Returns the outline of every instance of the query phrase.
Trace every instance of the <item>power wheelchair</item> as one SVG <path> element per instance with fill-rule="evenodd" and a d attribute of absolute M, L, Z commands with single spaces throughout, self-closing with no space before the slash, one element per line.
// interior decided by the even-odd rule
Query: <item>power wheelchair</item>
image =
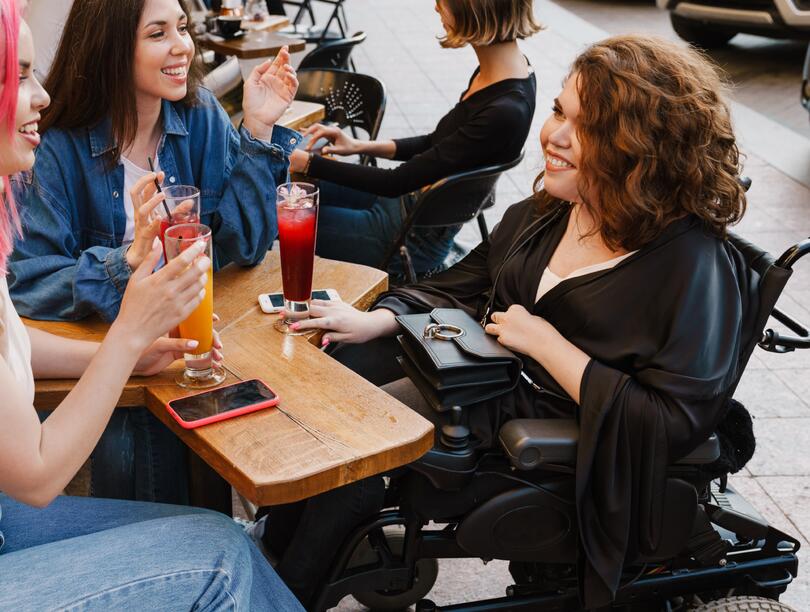
<path fill-rule="evenodd" d="M 467 429 L 461 425 L 461 409 L 454 408 L 451 423 L 442 427 L 440 442 L 418 461 L 389 476 L 387 508 L 352 533 L 344 543 L 326 581 L 318 589 L 312 610 L 327 610 L 349 594 L 374 610 L 400 610 L 416 603 L 416 612 L 550 611 L 579 611 L 577 564 L 578 536 L 574 500 L 574 471 L 578 433 L 576 421 L 544 419 L 516 419 L 507 422 L 499 431 L 500 450 L 476 451 L 469 446 Z M 777 600 L 797 574 L 799 541 L 769 525 L 730 485 L 724 477 L 713 480 L 700 469 L 720 457 L 719 437 L 713 436 L 669 468 L 666 487 L 665 534 L 655 553 L 626 562 L 621 585 L 609 609 L 628 612 L 681 611 L 790 610 Z M 788 249 L 778 260 L 741 238 L 731 234 L 730 240 L 759 275 L 758 297 L 759 305 L 752 342 L 739 355 L 740 376 L 755 347 L 781 354 L 810 346 L 810 330 L 774 307 L 796 264 L 810 249 L 810 238 Z M 439 558 L 507 559 L 514 583 L 503 598 L 439 607 L 425 597 L 435 582 Z M 787 332 L 764 328 L 771 317 L 787 328 Z"/>

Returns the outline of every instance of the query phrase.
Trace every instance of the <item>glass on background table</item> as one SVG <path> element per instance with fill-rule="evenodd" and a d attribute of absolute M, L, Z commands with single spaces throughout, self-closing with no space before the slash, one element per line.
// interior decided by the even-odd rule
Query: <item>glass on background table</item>
<path fill-rule="evenodd" d="M 309 309 L 311 296 L 317 226 L 319 190 L 312 184 L 299 182 L 280 184 L 277 189 L 277 214 L 285 316 L 275 323 L 275 329 L 289 335 L 301 335 L 310 332 L 306 330 L 296 331 L 290 327 L 293 323 L 309 318 L 310 314 Z"/>
<path fill-rule="evenodd" d="M 194 389 L 202 389 L 218 385 L 225 379 L 226 374 L 223 368 L 214 364 L 213 357 L 213 267 L 208 268 L 204 298 L 195 310 L 178 326 L 180 337 L 198 341 L 198 354 L 184 354 L 185 368 L 176 379 L 177 384 L 185 388 Z M 213 260 L 212 233 L 210 227 L 197 223 L 174 225 L 165 230 L 164 245 L 168 261 L 172 260 L 198 241 L 204 241 L 206 246 L 202 254 Z"/>

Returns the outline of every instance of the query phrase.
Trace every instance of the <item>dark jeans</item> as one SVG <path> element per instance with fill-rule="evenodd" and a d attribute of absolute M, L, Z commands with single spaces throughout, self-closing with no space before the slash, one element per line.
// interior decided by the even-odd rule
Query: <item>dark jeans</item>
<path fill-rule="evenodd" d="M 375 476 L 326 492 L 304 501 L 262 509 L 262 514 L 268 514 L 263 540 L 269 551 L 280 560 L 275 570 L 295 596 L 309 609 L 316 587 L 325 580 L 342 543 L 356 527 L 382 509 L 384 497 L 384 483 L 381 476 Z"/>
<path fill-rule="evenodd" d="M 112 417 L 91 456 L 91 494 L 95 497 L 168 503 L 183 505 L 188 504 L 188 472 L 186 447 L 174 434 L 145 408 L 122 409 L 114 409 Z"/>
<path fill-rule="evenodd" d="M 387 251 L 398 235 L 402 226 L 403 214 L 400 198 L 388 198 L 338 185 L 325 181 L 320 181 L 320 204 L 316 253 L 322 257 L 381 268 Z M 422 276 L 441 270 L 444 262 L 452 247 L 454 238 L 461 226 L 432 228 L 415 228 L 406 241 L 417 276 Z M 388 271 L 394 276 L 403 276 L 404 270 L 401 259 L 397 253 L 389 262 Z"/>

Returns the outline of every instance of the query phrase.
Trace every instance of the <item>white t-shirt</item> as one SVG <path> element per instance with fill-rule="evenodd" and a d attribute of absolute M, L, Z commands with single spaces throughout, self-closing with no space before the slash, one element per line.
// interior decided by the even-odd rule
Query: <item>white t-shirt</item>
<path fill-rule="evenodd" d="M 6 362 L 15 379 L 25 394 L 27 399 L 33 404 L 35 391 L 34 381 L 31 363 L 31 346 L 28 334 L 10 299 L 6 278 L 3 274 L 0 283 L 0 354 Z"/>
<path fill-rule="evenodd" d="M 134 218 L 134 208 L 130 192 L 135 183 L 142 177 L 151 172 L 151 170 L 141 168 L 122 155 L 121 158 L 124 168 L 124 204 L 126 216 L 126 224 L 123 242 L 124 245 L 129 244 L 134 240 L 135 227 Z M 159 161 L 156 156 L 154 161 L 156 173 L 160 170 Z"/>

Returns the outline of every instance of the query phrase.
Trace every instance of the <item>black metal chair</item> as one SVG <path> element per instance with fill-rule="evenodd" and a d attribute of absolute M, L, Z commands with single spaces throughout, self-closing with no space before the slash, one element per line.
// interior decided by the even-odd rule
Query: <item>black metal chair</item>
<path fill-rule="evenodd" d="M 317 0 L 334 7 L 323 27 L 317 25 L 312 0 L 284 0 L 283 4 L 297 7 L 296 13 L 292 20 L 292 25 L 279 31 L 303 39 L 308 43 L 314 43 L 320 45 L 330 40 L 340 39 L 348 37 L 348 27 L 344 5 L 345 0 Z M 300 23 L 306 15 L 310 18 L 311 26 L 304 26 Z M 334 21 L 337 25 L 337 31 L 329 29 Z"/>
<path fill-rule="evenodd" d="M 406 200 L 405 207 L 409 212 L 396 239 L 389 248 L 381 265 L 381 269 L 386 269 L 397 252 L 402 258 L 409 283 L 417 282 L 417 278 L 406 243 L 406 238 L 414 228 L 443 227 L 463 224 L 473 219 L 477 219 L 482 241 L 488 240 L 488 230 L 482 212 L 494 204 L 496 184 L 502 173 L 516 167 L 522 160 L 524 155 L 522 151 L 518 157 L 506 163 L 487 166 L 449 176 L 434 183 L 419 193 L 412 204 L 408 205 L 410 194 L 403 196 Z"/>
<path fill-rule="evenodd" d="M 366 133 L 371 141 L 377 137 L 386 108 L 386 92 L 384 84 L 374 77 L 346 70 L 330 69 L 298 70 L 299 87 L 296 98 L 304 101 L 317 102 L 325 106 L 325 121 L 343 128 L 348 127 L 354 136 L 358 137 L 358 129 Z M 376 165 L 375 157 L 362 155 L 359 162 L 365 165 Z"/>
<path fill-rule="evenodd" d="M 366 40 L 366 35 L 363 31 L 354 33 L 350 38 L 332 40 L 325 42 L 311 51 L 304 57 L 299 65 L 298 70 L 329 69 L 355 70 L 354 62 L 350 58 L 355 47 Z"/>

